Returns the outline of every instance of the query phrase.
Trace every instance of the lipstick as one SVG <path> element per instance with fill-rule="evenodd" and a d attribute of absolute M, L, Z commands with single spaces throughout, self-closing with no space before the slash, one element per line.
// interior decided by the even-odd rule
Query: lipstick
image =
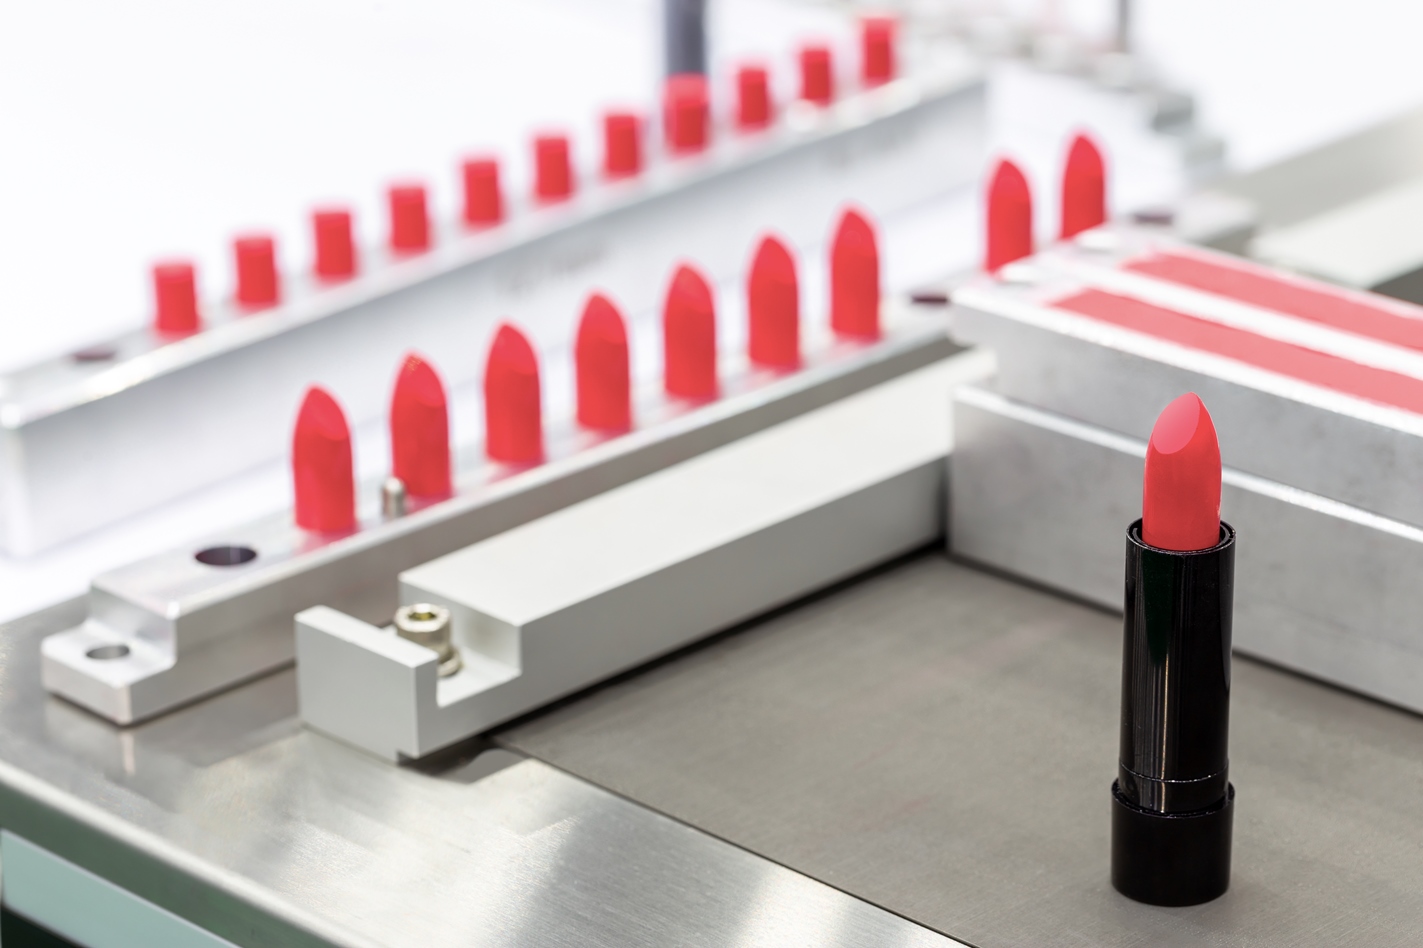
<path fill-rule="evenodd" d="M 543 204 L 554 203 L 568 199 L 573 195 L 575 187 L 571 164 L 569 139 L 565 134 L 549 133 L 535 137 L 535 200 Z"/>
<path fill-rule="evenodd" d="M 668 290 L 663 313 L 664 364 L 664 388 L 670 396 L 696 401 L 712 399 L 718 395 L 716 324 L 714 303 L 709 282 L 695 269 L 686 264 L 678 266 Z"/>
<path fill-rule="evenodd" d="M 802 48 L 800 52 L 801 82 L 801 91 L 800 98 L 821 107 L 826 107 L 833 103 L 835 94 L 831 51 L 828 46 L 821 44 L 812 44 Z"/>
<path fill-rule="evenodd" d="M 794 261 L 786 245 L 774 236 L 765 236 L 758 247 L 748 279 L 747 289 L 749 322 L 748 345 L 750 359 L 757 366 L 781 370 L 794 369 L 800 365 L 798 287 Z"/>
<path fill-rule="evenodd" d="M 486 454 L 493 461 L 512 464 L 530 464 L 542 462 L 544 456 L 538 359 L 528 339 L 517 329 L 505 322 L 499 326 L 488 354 L 484 382 L 486 429 Z"/>
<path fill-rule="evenodd" d="M 417 498 L 446 497 L 452 492 L 451 463 L 447 398 L 443 384 L 432 366 L 418 355 L 411 353 L 403 360 L 393 393 L 389 417 L 393 476 L 401 481 L 408 494 Z"/>
<path fill-rule="evenodd" d="M 997 165 L 990 181 L 986 201 L 987 209 L 984 270 L 992 274 L 1007 264 L 1033 254 L 1031 193 L 1025 176 L 1015 163 L 1004 158 Z"/>
<path fill-rule="evenodd" d="M 1219 519 L 1221 467 L 1218 439 L 1208 411 L 1195 394 L 1184 394 L 1169 404 L 1157 419 L 1148 445 L 1144 478 L 1142 518 L 1127 528 L 1125 608 L 1119 771 L 1112 788 L 1112 883 L 1119 892 L 1137 901 L 1164 906 L 1196 905 L 1223 895 L 1229 884 L 1234 788 L 1228 781 L 1228 724 L 1235 531 Z"/>
<path fill-rule="evenodd" d="M 739 69 L 737 75 L 738 104 L 737 111 L 737 127 L 743 131 L 751 131 L 764 128 L 770 124 L 772 117 L 772 106 L 769 87 L 768 71 L 765 66 L 757 64 L 746 64 Z"/>
<path fill-rule="evenodd" d="M 201 326 L 197 302 L 195 266 L 190 262 L 183 260 L 170 260 L 157 263 L 153 266 L 152 273 L 155 306 L 153 324 L 157 331 L 171 335 L 185 335 L 196 331 Z"/>
<path fill-rule="evenodd" d="M 843 214 L 833 237 L 830 258 L 831 282 L 831 326 L 838 334 L 869 339 L 879 338 L 880 275 L 876 238 L 872 227 L 864 215 L 854 209 L 848 209 Z"/>
<path fill-rule="evenodd" d="M 312 213 L 312 221 L 315 250 L 314 273 L 319 279 L 333 281 L 346 279 L 355 275 L 357 268 L 357 260 L 353 236 L 351 211 L 341 208 L 319 208 Z"/>
<path fill-rule="evenodd" d="M 1092 140 L 1079 133 L 1071 143 L 1064 167 L 1061 198 L 1060 238 L 1066 240 L 1081 232 L 1101 225 L 1106 219 L 1105 170 L 1101 152 Z"/>
<path fill-rule="evenodd" d="M 280 279 L 276 268 L 274 238 L 265 234 L 248 234 L 237 237 L 233 243 L 237 279 L 236 283 L 235 300 L 238 305 L 250 310 L 260 309 L 276 305 L 280 298 Z"/>
<path fill-rule="evenodd" d="M 463 215 L 465 223 L 472 227 L 486 227 L 501 223 L 504 214 L 498 160 L 491 156 L 467 158 L 462 164 L 462 174 L 464 186 L 464 202 Z"/>
<path fill-rule="evenodd" d="M 397 254 L 411 254 L 423 252 L 430 248 L 431 241 L 426 189 L 422 184 L 409 182 L 392 185 L 388 191 L 388 201 L 390 228 L 388 241 L 391 251 Z"/>
<path fill-rule="evenodd" d="M 641 117 L 636 113 L 624 111 L 615 111 L 604 114 L 604 177 L 610 180 L 632 177 L 638 175 L 642 169 Z"/>
<path fill-rule="evenodd" d="M 342 409 L 327 390 L 314 386 L 307 390 L 299 411 L 293 438 L 292 464 L 294 487 L 294 517 L 299 528 L 320 533 L 346 532 L 356 526 L 354 473 L 350 431 Z"/>
<path fill-rule="evenodd" d="M 630 375 L 627 331 L 623 318 L 613 303 L 602 294 L 594 293 L 588 300 L 578 327 L 575 348 L 577 419 L 583 427 L 608 432 L 623 432 L 631 427 Z"/>
<path fill-rule="evenodd" d="M 668 148 L 673 154 L 689 154 L 704 151 L 708 143 L 709 117 L 709 99 L 706 76 L 694 73 L 669 76 L 665 87 L 663 108 L 665 136 Z"/>

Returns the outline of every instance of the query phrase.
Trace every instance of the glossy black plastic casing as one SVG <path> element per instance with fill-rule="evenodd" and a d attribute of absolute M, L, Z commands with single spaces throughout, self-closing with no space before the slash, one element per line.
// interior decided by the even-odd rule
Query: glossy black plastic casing
<path fill-rule="evenodd" d="M 1158 549 L 1143 543 L 1139 519 L 1127 531 L 1124 639 L 1119 770 L 1113 789 L 1113 883 L 1125 896 L 1160 905 L 1194 904 L 1219 896 L 1228 887 L 1233 793 L 1228 781 L 1228 733 L 1235 531 L 1222 521 L 1219 543 L 1207 550 L 1182 552 Z"/>

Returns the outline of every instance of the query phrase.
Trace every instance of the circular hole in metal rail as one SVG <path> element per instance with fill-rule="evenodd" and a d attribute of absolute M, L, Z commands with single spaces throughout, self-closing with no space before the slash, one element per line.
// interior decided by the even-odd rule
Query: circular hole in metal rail
<path fill-rule="evenodd" d="M 220 545 L 198 551 L 194 556 L 197 561 L 206 565 L 218 567 L 227 567 L 245 564 L 250 562 L 257 558 L 257 551 L 249 547 L 236 545 Z"/>
<path fill-rule="evenodd" d="M 71 359 L 78 363 L 86 363 L 108 361 L 116 357 L 118 351 L 114 346 L 100 344 L 84 348 L 71 353 Z"/>
<path fill-rule="evenodd" d="M 129 646 L 122 644 L 110 644 L 89 649 L 85 654 L 88 659 L 102 661 L 120 659 L 129 655 L 130 651 Z"/>

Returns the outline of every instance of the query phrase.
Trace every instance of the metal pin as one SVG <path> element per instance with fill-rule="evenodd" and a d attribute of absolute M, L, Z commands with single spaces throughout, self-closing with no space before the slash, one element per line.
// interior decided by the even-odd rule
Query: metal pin
<path fill-rule="evenodd" d="M 395 614 L 394 625 L 398 635 L 436 652 L 439 657 L 439 677 L 446 677 L 455 673 L 463 666 L 460 656 L 451 639 L 451 615 L 447 608 L 435 604 L 419 603 L 401 607 Z"/>
<path fill-rule="evenodd" d="M 397 519 L 404 516 L 407 511 L 407 491 L 403 481 L 399 478 L 393 476 L 386 479 L 382 484 L 380 493 L 382 517 L 387 520 Z"/>

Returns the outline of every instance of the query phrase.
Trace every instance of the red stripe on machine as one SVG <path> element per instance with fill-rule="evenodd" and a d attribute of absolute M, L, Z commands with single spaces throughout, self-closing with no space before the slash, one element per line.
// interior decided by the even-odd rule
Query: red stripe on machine
<path fill-rule="evenodd" d="M 1400 346 L 1423 350 L 1423 309 L 1415 319 L 1348 296 L 1331 288 L 1281 278 L 1268 272 L 1176 253 L 1161 253 L 1129 265 L 1125 268 L 1168 282 L 1200 290 Z"/>
<path fill-rule="evenodd" d="M 1189 348 L 1229 358 L 1288 377 L 1362 399 L 1423 414 L 1423 380 L 1353 362 L 1349 360 L 1219 324 L 1123 296 L 1096 290 L 1085 290 L 1053 303 L 1055 307 Z"/>

